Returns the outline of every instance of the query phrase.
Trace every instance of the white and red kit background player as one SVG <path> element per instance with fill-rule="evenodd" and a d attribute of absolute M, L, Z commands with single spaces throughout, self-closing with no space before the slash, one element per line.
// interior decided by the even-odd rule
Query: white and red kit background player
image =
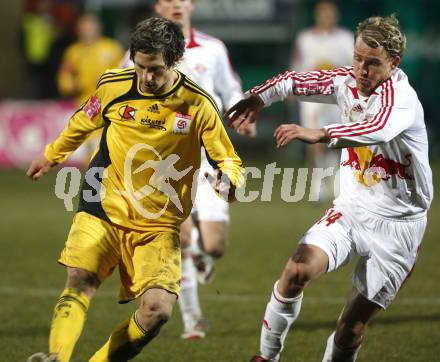
<path fill-rule="evenodd" d="M 328 69 L 332 69 L 350 64 L 352 60 L 354 37 L 351 31 L 338 26 L 339 12 L 337 5 L 332 0 L 324 0 L 318 2 L 314 10 L 314 19 L 315 23 L 313 27 L 305 29 L 298 34 L 291 59 L 290 68 L 299 72 Z M 319 128 L 339 121 L 341 113 L 338 107 L 334 105 L 308 102 L 299 103 L 299 115 L 301 125 L 308 128 Z M 309 167 L 336 167 L 339 156 L 339 152 L 326 152 L 321 144 L 306 146 L 306 160 Z M 321 185 L 321 201 L 331 198 L 333 190 L 332 184 L 314 185 L 318 190 Z M 293 106 L 293 100 L 289 101 Z"/>
<path fill-rule="evenodd" d="M 212 279 L 214 267 L 214 258 L 220 258 L 224 253 L 228 239 L 229 221 L 229 205 L 214 193 L 207 179 L 203 176 L 205 172 L 212 173 L 213 169 L 207 160 L 205 150 L 201 149 L 202 153 L 199 182 L 192 215 L 181 226 L 180 236 L 182 247 L 182 278 L 179 302 L 184 324 L 183 338 L 190 339 L 202 338 L 206 335 L 203 329 L 202 314 L 198 297 L 197 284 L 197 278 L 202 283 Z M 240 79 L 231 65 L 227 50 L 223 42 L 192 27 L 191 22 L 191 16 L 195 5 L 193 0 L 156 0 L 154 10 L 160 15 L 181 25 L 186 41 L 186 47 L 184 55 L 177 67 L 212 96 L 221 111 L 230 107 L 243 97 Z M 257 131 L 254 124 L 237 131 L 243 135 L 254 137 Z M 121 67 L 128 67 L 133 65 L 128 51 L 122 60 Z M 194 265 L 193 257 L 196 261 L 197 271 Z"/>
<path fill-rule="evenodd" d="M 338 319 L 336 330 L 328 339 L 323 362 L 355 361 L 369 320 L 379 311 L 390 306 L 414 266 L 426 225 L 426 215 L 433 197 L 432 174 L 428 157 L 428 141 L 422 106 L 405 73 L 398 68 L 406 43 L 395 16 L 368 18 L 357 27 L 352 67 L 300 73 L 288 71 L 251 90 L 248 98 L 238 103 L 226 113 L 233 128 L 255 121 L 257 114 L 262 107 L 292 95 L 302 100 L 338 105 L 342 112 L 340 122 L 320 128 L 307 128 L 294 124 L 280 125 L 275 132 L 276 145 L 281 147 L 296 139 L 312 144 L 326 142 L 329 148 L 341 149 L 340 194 L 334 201 L 333 207 L 304 234 L 296 251 L 286 265 L 280 279 L 276 282 L 265 313 L 260 342 L 260 355 L 253 358 L 255 362 L 279 360 L 288 330 L 299 314 L 305 286 L 322 274 L 333 271 L 357 257 L 359 261 L 353 274 L 353 291 Z"/>

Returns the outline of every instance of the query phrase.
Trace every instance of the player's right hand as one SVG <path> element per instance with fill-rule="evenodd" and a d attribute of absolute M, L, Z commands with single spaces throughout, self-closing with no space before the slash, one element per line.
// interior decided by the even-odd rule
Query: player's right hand
<path fill-rule="evenodd" d="M 258 112 L 263 108 L 264 104 L 260 97 L 252 93 L 247 99 L 243 99 L 230 108 L 224 115 L 230 127 L 236 130 L 241 129 L 252 123 L 255 123 L 257 116 Z"/>
<path fill-rule="evenodd" d="M 42 177 L 54 166 L 57 164 L 52 162 L 51 162 L 46 159 L 44 155 L 41 155 L 36 159 L 32 161 L 26 173 L 26 175 L 30 178 L 35 181 L 39 180 Z"/>
<path fill-rule="evenodd" d="M 205 171 L 204 175 L 212 187 L 219 196 L 223 199 L 228 202 L 232 202 L 236 200 L 235 196 L 235 192 L 236 188 L 231 182 L 228 176 L 224 174 L 219 170 L 215 170 L 213 175 Z"/>

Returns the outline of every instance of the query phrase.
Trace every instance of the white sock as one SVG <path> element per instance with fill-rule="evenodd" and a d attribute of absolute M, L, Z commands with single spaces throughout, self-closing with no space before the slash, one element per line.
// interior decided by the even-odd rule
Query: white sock
<path fill-rule="evenodd" d="M 355 362 L 361 345 L 354 349 L 347 350 L 343 350 L 338 347 L 334 342 L 335 332 L 333 332 L 328 339 L 326 348 L 322 362 Z"/>
<path fill-rule="evenodd" d="M 181 288 L 178 301 L 184 325 L 185 330 L 190 330 L 198 320 L 200 320 L 202 316 L 198 295 L 197 272 L 194 265 L 191 253 L 187 250 L 183 250 L 182 255 L 182 271 Z"/>
<path fill-rule="evenodd" d="M 285 298 L 280 295 L 277 288 L 278 284 L 278 280 L 274 286 L 271 298 L 267 305 L 264 317 L 263 326 L 261 331 L 260 350 L 262 356 L 267 359 L 278 360 L 280 352 L 283 350 L 284 342 L 290 327 L 297 318 L 299 314 L 303 297 L 303 293 L 294 298 Z"/>

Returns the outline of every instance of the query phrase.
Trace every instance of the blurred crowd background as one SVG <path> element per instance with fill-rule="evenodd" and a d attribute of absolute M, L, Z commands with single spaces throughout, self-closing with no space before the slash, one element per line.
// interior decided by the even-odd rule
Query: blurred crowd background
<path fill-rule="evenodd" d="M 27 162 L 26 154 L 40 152 L 46 141 L 53 138 L 66 121 L 72 109 L 92 91 L 101 70 L 93 61 L 94 57 L 105 57 L 106 68 L 116 67 L 128 45 L 130 32 L 137 22 L 153 14 L 153 0 L 28 0 L 24 1 L 2 1 L 0 5 L 1 46 L 0 69 L 0 167 L 8 167 Z M 196 0 L 197 5 L 193 18 L 193 25 L 202 31 L 220 38 L 226 43 L 233 63 L 241 79 L 245 90 L 290 67 L 296 38 L 299 32 L 313 24 L 313 10 L 316 2 L 309 0 Z M 440 109 L 436 95 L 436 85 L 440 83 L 440 23 L 437 18 L 440 13 L 440 2 L 435 0 L 352 0 L 335 2 L 339 8 L 341 26 L 353 30 L 360 21 L 369 16 L 396 13 L 408 38 L 408 46 L 401 66 L 408 75 L 424 107 L 431 145 L 431 158 L 440 158 Z M 265 152 L 273 149 L 272 132 L 275 124 L 297 121 L 298 108 L 280 103 L 263 113 L 267 121 L 258 124 L 259 137 L 255 140 L 240 139 L 245 148 Z M 83 79 L 79 79 L 69 66 L 81 52 L 81 44 L 96 42 L 95 50 L 86 54 L 90 58 Z M 78 92 L 78 82 L 90 83 L 82 87 L 88 91 Z"/>

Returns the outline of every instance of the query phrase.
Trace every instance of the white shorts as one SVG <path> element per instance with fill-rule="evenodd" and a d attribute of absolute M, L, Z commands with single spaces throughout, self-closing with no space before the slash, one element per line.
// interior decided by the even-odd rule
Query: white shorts
<path fill-rule="evenodd" d="M 301 125 L 307 128 L 321 128 L 328 125 L 335 123 L 339 123 L 341 118 L 341 112 L 337 106 L 333 104 L 329 104 L 306 102 L 300 102 L 300 115 Z"/>
<path fill-rule="evenodd" d="M 200 221 L 218 221 L 229 222 L 229 204 L 224 200 L 217 195 L 205 177 L 200 177 L 199 181 L 196 195 L 191 213 Z"/>
<path fill-rule="evenodd" d="M 404 282 L 409 276 L 416 261 L 419 248 L 426 226 L 426 215 L 413 219 L 389 219 L 378 216 L 362 208 L 342 208 L 338 207 L 326 211 L 324 217 L 308 230 L 299 243 L 319 246 L 329 257 L 328 273 L 344 265 L 355 257 L 360 255 L 360 259 L 353 273 L 352 279 L 354 287 L 365 297 L 385 309 L 391 304 Z"/>

